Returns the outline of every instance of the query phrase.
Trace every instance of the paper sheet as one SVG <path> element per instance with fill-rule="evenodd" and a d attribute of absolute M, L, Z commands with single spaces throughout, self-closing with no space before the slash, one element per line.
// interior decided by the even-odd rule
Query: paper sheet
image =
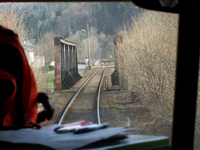
<path fill-rule="evenodd" d="M 102 129 L 90 132 L 78 134 L 70 133 L 56 133 L 53 129 L 60 126 L 60 125 L 55 124 L 55 125 L 44 127 L 38 130 L 34 129 L 24 129 L 16 130 L 0 131 L 0 141 L 15 143 L 32 144 L 38 144 L 46 146 L 54 149 L 58 149 L 62 150 L 66 149 L 70 150 L 71 149 L 76 149 L 98 141 L 107 139 L 113 136 L 125 131 L 130 130 L 130 128 L 119 127 Z"/>

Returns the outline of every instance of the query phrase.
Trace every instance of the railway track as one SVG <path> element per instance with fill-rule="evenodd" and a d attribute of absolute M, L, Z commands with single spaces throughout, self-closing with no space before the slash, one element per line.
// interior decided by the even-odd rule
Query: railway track
<path fill-rule="evenodd" d="M 97 69 L 86 79 L 86 80 L 80 87 L 74 95 L 66 107 L 66 108 L 58 124 L 64 124 L 81 120 L 85 120 L 87 122 L 91 122 L 100 124 L 101 122 L 100 115 L 99 102 L 101 95 L 100 96 L 101 92 L 102 84 L 104 79 L 104 75 L 106 71 L 107 67 L 102 67 Z"/>

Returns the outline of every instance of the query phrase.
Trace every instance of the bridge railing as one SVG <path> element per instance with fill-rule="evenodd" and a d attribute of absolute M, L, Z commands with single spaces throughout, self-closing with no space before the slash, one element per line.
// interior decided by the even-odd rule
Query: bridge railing
<path fill-rule="evenodd" d="M 55 55 L 55 69 L 54 86 L 54 90 L 57 91 L 68 89 L 74 85 L 81 77 L 78 72 L 77 53 L 76 43 L 72 42 L 73 41 L 68 41 L 60 37 L 54 37 Z"/>

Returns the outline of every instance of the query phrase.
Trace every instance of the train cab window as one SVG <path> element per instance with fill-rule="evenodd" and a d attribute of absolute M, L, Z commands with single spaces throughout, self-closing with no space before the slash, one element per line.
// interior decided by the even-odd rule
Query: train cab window
<path fill-rule="evenodd" d="M 68 123 L 82 120 L 95 123 L 99 121 L 96 117 L 96 100 L 100 78 L 103 73 L 103 68 L 107 68 L 102 84 L 99 105 L 101 122 L 106 122 L 112 127 L 124 126 L 137 127 L 140 129 L 128 131 L 129 134 L 143 135 L 166 136 L 172 141 L 172 132 L 176 73 L 179 21 L 179 14 L 167 13 L 140 8 L 131 2 L 122 2 L 46 2 L 35 3 L 31 2 L 27 3 L 0 3 L 0 24 L 9 27 L 18 34 L 24 48 L 28 61 L 34 72 L 37 84 L 38 91 L 48 93 L 50 97 L 50 101 L 55 109 L 54 115 L 51 121 L 46 121 L 40 124 L 44 127 L 52 124 L 63 123 Z M 73 102 L 66 116 L 62 121 L 58 121 L 65 107 L 71 99 L 73 93 L 78 90 L 79 84 L 83 84 L 85 79 L 95 72 L 96 73 L 87 85 L 77 97 L 77 101 Z M 198 141 L 200 140 L 199 107 L 199 102 L 197 108 L 195 135 L 195 142 L 194 146 L 196 150 L 200 149 L 200 145 Z M 40 111 L 40 104 L 37 109 Z"/>

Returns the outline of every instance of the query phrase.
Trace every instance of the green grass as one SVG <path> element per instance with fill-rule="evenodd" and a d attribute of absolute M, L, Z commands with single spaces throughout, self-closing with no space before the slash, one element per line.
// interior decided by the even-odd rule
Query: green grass
<path fill-rule="evenodd" d="M 45 74 L 46 77 L 48 81 L 48 86 L 50 87 L 54 87 L 54 74 Z"/>
<path fill-rule="evenodd" d="M 54 85 L 54 83 L 48 83 L 49 88 L 50 87 L 53 87 Z"/>
<path fill-rule="evenodd" d="M 112 111 L 115 113 L 121 113 L 121 111 L 122 110 L 118 109 L 113 108 Z"/>
<path fill-rule="evenodd" d="M 46 74 L 46 77 L 49 83 L 54 83 L 54 74 Z"/>
<path fill-rule="evenodd" d="M 83 74 L 85 73 L 80 73 L 81 76 L 85 75 Z"/>
<path fill-rule="evenodd" d="M 70 92 L 62 92 L 60 93 L 58 94 L 60 95 L 71 94 Z"/>
<path fill-rule="evenodd" d="M 115 115 L 116 115 L 117 119 L 120 119 L 121 117 L 121 115 L 123 115 L 122 111 L 119 109 L 117 109 L 113 108 L 112 110 Z"/>
<path fill-rule="evenodd" d="M 121 89 L 122 92 L 125 92 L 130 90 Z"/>

